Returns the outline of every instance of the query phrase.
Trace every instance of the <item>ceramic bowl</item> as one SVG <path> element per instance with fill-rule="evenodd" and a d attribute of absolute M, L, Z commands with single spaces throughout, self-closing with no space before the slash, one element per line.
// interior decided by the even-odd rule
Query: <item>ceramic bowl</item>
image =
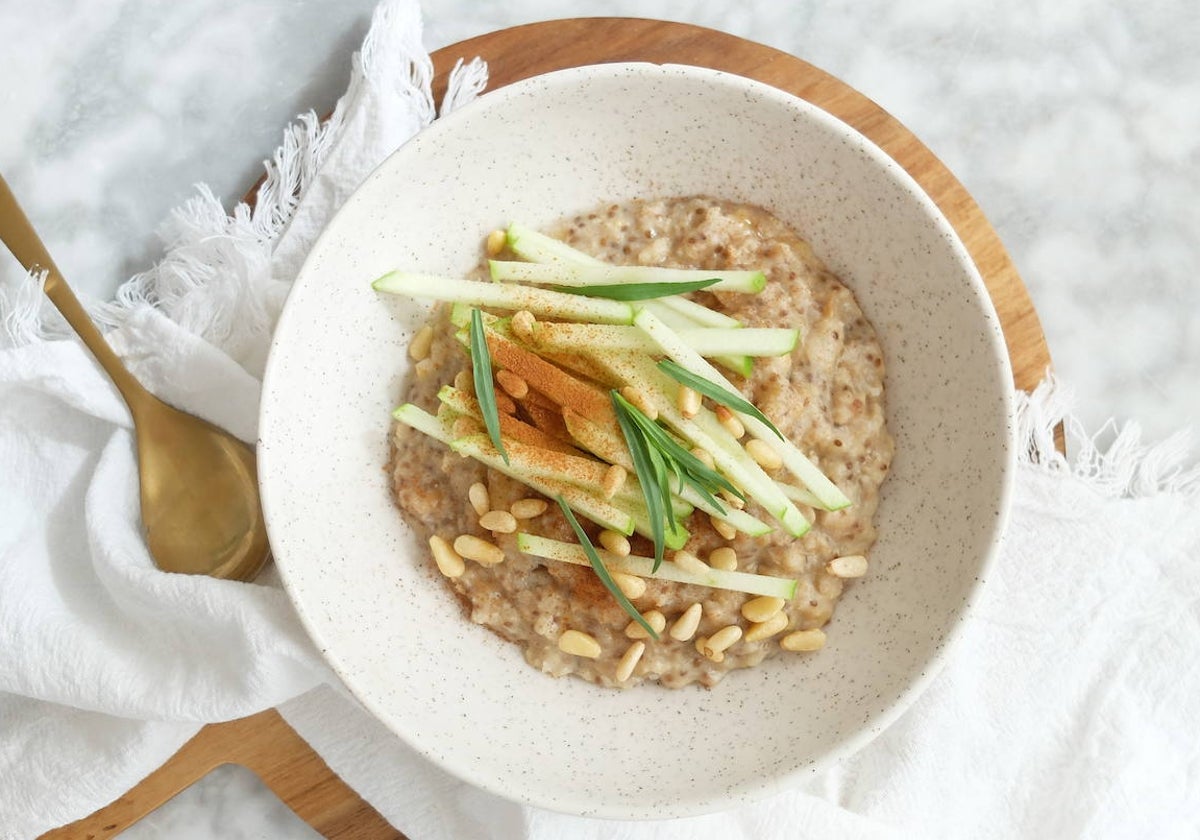
<path fill-rule="evenodd" d="M 932 677 L 980 586 L 1006 517 L 1014 459 L 1011 375 L 998 320 L 970 258 L 939 211 L 900 166 L 851 128 L 802 100 L 745 78 L 692 67 L 617 63 L 546 74 L 490 93 L 421 132 L 368 177 L 319 239 L 294 286 L 274 338 L 263 391 L 259 459 L 265 513 L 278 568 L 309 634 L 356 697 L 403 740 L 454 775 L 499 795 L 564 812 L 622 818 L 663 818 L 723 809 L 788 788 L 867 743 L 908 706 Z M 395 267 L 462 277 L 477 263 L 485 234 L 515 218 L 537 227 L 605 202 L 699 193 L 764 206 L 799 231 L 855 294 L 881 337 L 887 360 L 887 411 L 897 453 L 882 495 L 872 570 L 839 604 L 827 647 L 818 655 L 782 655 L 755 669 L 731 673 L 717 688 L 607 690 L 574 678 L 554 679 L 525 664 L 518 649 L 468 621 L 392 503 L 385 468 L 392 410 L 409 366 L 406 345 L 427 308 L 372 292 L 369 281 Z"/>

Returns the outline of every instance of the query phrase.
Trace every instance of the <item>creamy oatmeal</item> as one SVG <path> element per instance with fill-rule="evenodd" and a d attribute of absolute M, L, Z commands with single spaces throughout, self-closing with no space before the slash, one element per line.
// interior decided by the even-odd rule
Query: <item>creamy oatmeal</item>
<path fill-rule="evenodd" d="M 644 614 L 660 613 L 667 632 L 682 619 L 678 641 L 665 631 L 658 641 L 643 638 L 646 647 L 628 679 L 618 679 L 621 662 L 631 647 L 630 619 L 589 568 L 533 558 L 517 551 L 513 535 L 486 530 L 471 503 L 474 483 L 487 487 L 480 509 L 509 511 L 515 501 L 540 497 L 526 486 L 449 450 L 445 445 L 401 424 L 395 428 L 391 466 L 396 500 L 407 521 L 424 537 L 474 535 L 502 548 L 504 561 L 490 566 L 467 560 L 461 576 L 446 578 L 470 618 L 519 646 L 530 664 L 554 676 L 573 674 L 607 686 L 630 686 L 649 679 L 674 688 L 697 682 L 711 687 L 729 670 L 753 666 L 768 657 L 820 646 L 822 629 L 830 622 L 837 601 L 876 538 L 872 521 L 894 448 L 884 420 L 884 363 L 875 333 L 850 293 L 796 234 L 762 209 L 697 197 L 616 204 L 568 220 L 551 233 L 576 248 L 611 263 L 718 269 L 761 269 L 769 278 L 760 294 L 694 292 L 692 298 L 752 326 L 800 327 L 802 340 L 791 355 L 757 358 L 750 379 L 730 378 L 853 501 L 850 507 L 833 513 L 800 507 L 814 527 L 798 540 L 778 530 L 761 538 L 720 536 L 701 512 L 690 517 L 687 551 L 716 565 L 728 562 L 732 548 L 739 571 L 799 579 L 796 597 L 785 605 L 786 627 L 765 638 L 750 640 L 772 628 L 751 624 L 742 610 L 754 595 L 649 579 L 633 604 Z M 432 320 L 432 337 L 407 385 L 404 399 L 433 412 L 438 408 L 437 390 L 471 365 L 442 307 Z M 522 530 L 570 542 L 575 538 L 554 503 L 519 524 Z M 598 657 L 563 652 L 559 642 L 570 629 L 598 642 Z M 738 638 L 721 653 L 704 655 L 704 641 L 712 638 L 718 648 L 733 635 Z M 653 555 L 648 539 L 630 537 L 634 554 Z M 580 519 L 595 543 L 600 528 Z M 752 501 L 746 511 L 771 522 Z M 700 617 L 693 634 L 686 626 L 698 610 Z M 527 502 L 523 514 L 535 513 L 542 506 Z M 842 567 L 827 568 L 838 557 Z"/>

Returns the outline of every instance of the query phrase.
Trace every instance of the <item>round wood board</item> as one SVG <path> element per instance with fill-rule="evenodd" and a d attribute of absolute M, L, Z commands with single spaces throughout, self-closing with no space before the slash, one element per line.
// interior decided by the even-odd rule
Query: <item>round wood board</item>
<path fill-rule="evenodd" d="M 912 133 L 872 101 L 830 75 L 789 54 L 721 32 L 685 24 L 630 18 L 579 18 L 531 24 L 497 31 L 435 51 L 434 101 L 442 101 L 451 69 L 459 58 L 481 57 L 489 64 L 489 91 L 538 74 L 587 64 L 638 61 L 703 66 L 753 78 L 807 100 L 854 127 L 898 162 L 938 205 L 972 255 L 1003 325 L 1016 388 L 1029 391 L 1043 379 L 1051 361 L 1038 317 L 1015 267 L 982 211 L 955 177 Z M 75 823 L 47 833 L 43 838 L 101 838 L 114 836 L 220 764 L 237 763 L 251 768 L 285 803 L 324 836 L 361 840 L 404 837 L 337 777 L 273 709 L 241 720 L 206 726 L 169 761 L 112 804 Z"/>

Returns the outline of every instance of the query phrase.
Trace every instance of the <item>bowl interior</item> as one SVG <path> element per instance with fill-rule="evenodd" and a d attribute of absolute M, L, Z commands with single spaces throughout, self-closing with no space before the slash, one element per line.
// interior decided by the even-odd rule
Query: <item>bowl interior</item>
<path fill-rule="evenodd" d="M 800 100 L 756 82 L 699 68 L 637 64 L 589 67 L 541 76 L 491 93 L 428 129 L 398 151 L 364 183 L 321 237 L 297 281 L 277 329 L 264 386 L 259 467 L 271 542 L 289 593 L 314 640 L 359 700 L 406 741 L 453 773 L 498 794 L 570 813 L 620 817 L 668 817 L 719 809 L 781 789 L 880 732 L 931 677 L 983 574 L 1002 525 L 1012 473 L 1011 378 L 999 325 L 973 265 L 941 215 L 898 166 L 848 127 Z M 369 281 L 396 266 L 460 277 L 477 262 L 485 233 L 514 219 L 538 226 L 603 202 L 699 193 L 762 205 L 792 225 L 850 286 L 879 332 L 888 362 L 888 416 L 898 450 L 878 515 L 880 537 L 869 576 L 841 601 L 821 655 L 778 657 L 760 668 L 732 673 L 715 689 L 605 691 L 575 679 L 552 679 L 526 665 L 517 649 L 467 621 L 390 500 L 386 473 L 390 417 L 408 366 L 406 344 L 427 308 L 372 292 Z"/>

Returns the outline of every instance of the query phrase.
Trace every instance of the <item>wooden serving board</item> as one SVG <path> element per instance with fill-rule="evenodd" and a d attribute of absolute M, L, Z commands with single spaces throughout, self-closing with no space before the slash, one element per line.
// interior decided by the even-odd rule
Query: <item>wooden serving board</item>
<path fill-rule="evenodd" d="M 450 46 L 435 52 L 434 98 L 440 102 L 456 59 L 480 56 L 489 63 L 491 90 L 545 72 L 588 64 L 633 61 L 699 65 L 753 78 L 799 96 L 843 120 L 873 141 L 908 171 L 942 210 L 974 259 L 1002 322 L 1017 389 L 1030 390 L 1042 379 L 1050 365 L 1050 356 L 1036 312 L 1008 254 L 976 203 L 949 171 L 919 140 L 875 103 L 828 74 L 789 54 L 717 31 L 684 24 L 625 18 L 588 18 L 537 23 L 499 31 Z M 221 764 L 236 763 L 250 768 L 294 811 L 326 837 L 348 839 L 403 838 L 375 810 L 346 786 L 273 709 L 244 719 L 207 726 L 164 765 L 116 801 L 87 818 L 44 835 L 49 840 L 112 837 Z"/>

